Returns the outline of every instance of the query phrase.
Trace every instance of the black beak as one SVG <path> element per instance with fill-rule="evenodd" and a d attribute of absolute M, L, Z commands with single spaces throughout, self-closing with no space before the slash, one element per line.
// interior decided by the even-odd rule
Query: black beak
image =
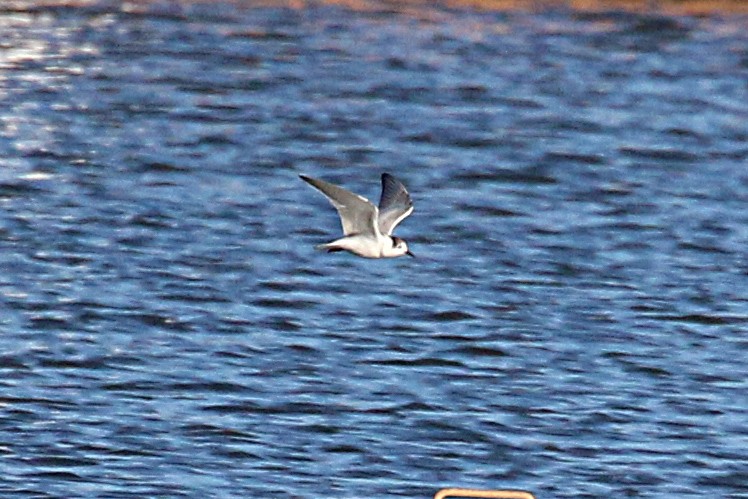
<path fill-rule="evenodd" d="M 409 250 L 405 252 L 407 253 L 406 254 L 411 257 L 415 258 L 416 256 Z"/>

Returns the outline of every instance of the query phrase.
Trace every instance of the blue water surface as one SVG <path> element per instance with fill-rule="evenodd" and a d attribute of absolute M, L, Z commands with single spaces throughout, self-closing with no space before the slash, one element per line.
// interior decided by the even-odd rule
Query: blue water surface
<path fill-rule="evenodd" d="M 296 498 L 431 497 L 440 487 L 523 488 L 542 498 L 748 498 L 748 257 L 748 38 L 745 18 L 571 11 L 497 12 L 454 7 L 386 4 L 363 11 L 314 3 L 303 8 L 253 7 L 234 2 L 201 4 L 109 2 L 67 7 L 8 1 L 0 6 L 0 491 L 2 497 L 231 497 Z M 382 171 L 399 177 L 412 193 L 416 211 L 396 231 L 419 257 L 375 261 L 313 250 L 341 233 L 335 211 L 297 175 L 322 177 L 377 201 Z"/>

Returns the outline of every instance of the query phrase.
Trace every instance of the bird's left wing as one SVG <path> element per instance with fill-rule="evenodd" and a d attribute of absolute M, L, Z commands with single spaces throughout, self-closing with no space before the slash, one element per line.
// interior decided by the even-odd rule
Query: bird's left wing
<path fill-rule="evenodd" d="M 379 206 L 378 224 L 381 233 L 387 235 L 391 235 L 397 225 L 413 212 L 413 203 L 407 190 L 403 184 L 388 173 L 382 174 L 382 191 Z"/>

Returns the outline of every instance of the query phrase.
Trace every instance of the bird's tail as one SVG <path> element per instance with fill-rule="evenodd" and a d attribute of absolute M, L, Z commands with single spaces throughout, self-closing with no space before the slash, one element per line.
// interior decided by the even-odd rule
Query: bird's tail
<path fill-rule="evenodd" d="M 331 243 L 327 243 L 314 246 L 316 250 L 325 251 L 329 253 L 341 251 L 344 251 L 344 249 L 333 242 L 329 242 Z"/>

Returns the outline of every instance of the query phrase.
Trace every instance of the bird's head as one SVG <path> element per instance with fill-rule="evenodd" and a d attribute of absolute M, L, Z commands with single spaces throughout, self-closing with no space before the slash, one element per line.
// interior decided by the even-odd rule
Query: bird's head
<path fill-rule="evenodd" d="M 398 256 L 407 255 L 412 257 L 416 257 L 409 249 L 407 243 L 402 239 L 398 237 L 391 236 L 392 242 L 392 248 L 389 249 L 390 256 Z"/>

